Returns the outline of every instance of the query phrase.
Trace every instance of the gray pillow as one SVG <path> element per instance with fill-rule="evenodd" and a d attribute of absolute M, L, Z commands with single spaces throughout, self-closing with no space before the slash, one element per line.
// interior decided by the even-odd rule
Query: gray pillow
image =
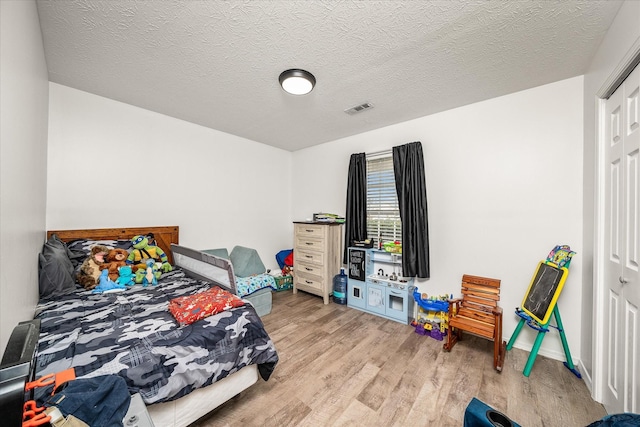
<path fill-rule="evenodd" d="M 39 286 L 40 298 L 45 299 L 49 299 L 73 292 L 76 288 L 75 281 L 73 276 L 74 268 L 70 259 L 71 253 L 64 242 L 63 242 L 54 234 L 43 246 L 42 252 L 39 255 Z"/>

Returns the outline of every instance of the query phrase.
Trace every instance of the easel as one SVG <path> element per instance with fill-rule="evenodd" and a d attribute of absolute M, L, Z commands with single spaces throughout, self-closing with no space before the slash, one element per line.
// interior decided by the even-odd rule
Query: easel
<path fill-rule="evenodd" d="M 549 332 L 549 327 L 557 329 L 560 335 L 566 359 L 563 363 L 571 372 L 579 378 L 581 378 L 581 375 L 574 365 L 572 359 L 557 304 L 553 308 L 552 316 L 555 318 L 556 326 L 550 324 L 550 319 L 546 324 L 540 325 L 533 319 L 519 308 L 516 308 L 516 314 L 521 318 L 515 330 L 506 347 L 507 351 L 511 350 L 515 342 L 517 337 L 525 323 L 530 327 L 538 331 L 538 334 L 522 374 L 527 377 L 529 376 L 538 352 L 546 333 Z"/>
<path fill-rule="evenodd" d="M 539 263 L 523 301 L 521 308 L 516 308 L 516 314 L 521 318 L 506 347 L 507 351 L 511 350 L 517 338 L 525 323 L 533 329 L 539 331 L 536 338 L 523 372 L 524 376 L 529 376 L 543 340 L 550 328 L 558 329 L 566 358 L 565 366 L 580 379 L 581 375 L 573 363 L 557 303 L 558 298 L 568 275 L 568 268 L 572 257 L 575 253 L 566 245 L 555 247 L 550 253 L 547 260 Z M 551 317 L 555 319 L 556 326 L 551 324 Z"/>

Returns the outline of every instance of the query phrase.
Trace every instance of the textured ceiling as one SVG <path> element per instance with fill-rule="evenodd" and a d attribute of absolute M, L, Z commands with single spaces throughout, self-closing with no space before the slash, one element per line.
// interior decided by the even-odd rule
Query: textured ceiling
<path fill-rule="evenodd" d="M 572 0 L 514 1 L 499 0 L 439 1 L 317 1 L 37 0 L 50 81 L 291 151 L 582 74 L 621 5 L 618 1 Z M 278 84 L 279 73 L 290 68 L 303 68 L 315 74 L 317 85 L 308 96 L 287 95 Z M 375 107 L 353 116 L 343 110 L 368 101 Z"/>

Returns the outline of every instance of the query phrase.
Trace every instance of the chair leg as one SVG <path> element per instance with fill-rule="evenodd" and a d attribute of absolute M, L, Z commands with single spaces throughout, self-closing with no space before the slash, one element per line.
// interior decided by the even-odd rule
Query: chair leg
<path fill-rule="evenodd" d="M 506 354 L 506 345 L 507 345 L 506 341 L 502 341 L 501 345 L 500 346 L 500 351 L 499 358 L 496 369 L 499 372 L 501 372 L 503 367 L 504 361 Z"/>
<path fill-rule="evenodd" d="M 462 333 L 462 331 L 457 328 L 449 327 L 449 329 L 447 335 L 447 340 L 443 345 L 443 349 L 446 351 L 450 351 L 457 341 L 461 339 Z"/>
<path fill-rule="evenodd" d="M 496 337 L 494 337 L 494 356 L 493 360 L 494 368 L 495 369 L 499 372 L 501 372 L 502 368 L 502 362 L 503 356 L 501 348 L 502 346 L 502 342 Z"/>
<path fill-rule="evenodd" d="M 494 340 L 494 369 L 501 373 L 503 367 L 504 359 L 506 352 L 506 341 L 502 340 L 502 315 L 497 315 L 495 319 Z"/>

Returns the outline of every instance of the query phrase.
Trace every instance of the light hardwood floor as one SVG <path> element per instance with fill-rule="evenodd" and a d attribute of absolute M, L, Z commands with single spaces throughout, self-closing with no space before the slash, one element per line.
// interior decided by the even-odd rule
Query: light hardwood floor
<path fill-rule="evenodd" d="M 474 396 L 524 427 L 585 426 L 607 414 L 602 406 L 591 399 L 586 385 L 563 366 L 562 362 L 538 356 L 529 379 L 521 374 L 529 353 L 515 348 L 507 353 L 502 374 L 493 369 L 492 342 L 468 335 L 448 353 L 442 351 L 442 342 L 415 333 L 413 328 L 334 303 L 324 305 L 321 298 L 300 292 L 296 296 L 289 291 L 274 293 L 272 313 L 262 318 L 267 330 L 274 341 L 280 360 L 270 380 L 266 382 L 262 380 L 196 423 L 193 427 L 233 426 L 462 426 L 465 408 Z"/>

